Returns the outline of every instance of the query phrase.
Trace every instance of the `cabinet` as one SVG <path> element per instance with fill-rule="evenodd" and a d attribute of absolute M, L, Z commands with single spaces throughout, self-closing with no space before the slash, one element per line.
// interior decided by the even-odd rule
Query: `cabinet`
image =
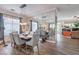
<path fill-rule="evenodd" d="M 71 34 L 72 32 L 71 37 L 73 39 L 79 39 L 79 28 L 72 28 L 72 30 Z"/>

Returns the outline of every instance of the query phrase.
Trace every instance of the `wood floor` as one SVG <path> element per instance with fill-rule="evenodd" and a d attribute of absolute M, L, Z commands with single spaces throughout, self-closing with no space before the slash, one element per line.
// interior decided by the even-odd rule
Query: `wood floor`
<path fill-rule="evenodd" d="M 74 39 L 66 38 L 60 39 L 59 37 L 60 41 L 59 39 L 58 41 L 55 45 L 55 43 L 44 42 L 46 43 L 40 43 L 40 47 L 39 45 L 40 51 L 40 55 L 78 55 L 79 53 L 79 39 Z M 10 43 L 6 43 L 9 45 L 5 47 L 4 48 L 1 44 L 2 47 L 0 47 L 0 55 L 25 55 L 25 53 L 19 51 L 11 47 Z M 35 52 L 35 56 L 37 53 L 38 52 Z"/>

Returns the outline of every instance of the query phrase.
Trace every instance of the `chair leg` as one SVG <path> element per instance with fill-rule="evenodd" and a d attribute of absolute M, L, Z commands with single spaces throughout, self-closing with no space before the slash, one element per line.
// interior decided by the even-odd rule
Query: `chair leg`
<path fill-rule="evenodd" d="M 12 42 L 11 42 L 11 46 L 12 48 L 14 43 Z"/>
<path fill-rule="evenodd" d="M 21 46 L 18 46 L 18 50 L 21 51 Z"/>
<path fill-rule="evenodd" d="M 32 47 L 33 49 L 33 55 L 34 53 L 34 47 Z"/>
<path fill-rule="evenodd" d="M 38 54 L 39 56 L 39 47 L 37 43 L 37 46 Z"/>
<path fill-rule="evenodd" d="M 26 46 L 26 53 L 28 56 L 29 52 L 28 54 L 27 44 Z"/>
<path fill-rule="evenodd" d="M 34 54 L 34 50 L 32 46 L 31 53 L 32 56 Z"/>
<path fill-rule="evenodd" d="M 26 46 L 26 55 L 27 53 L 27 44 Z"/>
<path fill-rule="evenodd" d="M 13 44 L 11 41 L 11 48 Z"/>

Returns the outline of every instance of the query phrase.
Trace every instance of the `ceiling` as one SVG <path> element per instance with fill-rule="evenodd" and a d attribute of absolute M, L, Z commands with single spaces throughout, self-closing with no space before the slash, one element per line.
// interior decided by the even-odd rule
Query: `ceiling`
<path fill-rule="evenodd" d="M 23 8 L 20 8 L 21 4 L 0 4 L 0 8 L 2 8 L 11 12 L 17 13 L 18 14 L 22 14 L 27 16 L 40 17 L 46 16 L 47 17 L 48 16 L 53 18 L 54 14 L 54 10 L 56 7 L 57 10 L 58 20 L 62 20 L 72 18 L 75 16 L 79 16 L 79 4 L 27 4 L 27 6 Z"/>

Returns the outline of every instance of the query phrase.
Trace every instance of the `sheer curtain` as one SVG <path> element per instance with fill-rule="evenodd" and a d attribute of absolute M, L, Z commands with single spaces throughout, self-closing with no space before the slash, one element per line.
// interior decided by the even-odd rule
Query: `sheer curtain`
<path fill-rule="evenodd" d="M 12 18 L 3 16 L 5 17 L 3 17 L 4 21 L 4 28 L 5 26 L 4 32 L 4 36 L 8 36 L 9 34 L 10 33 L 14 31 L 17 31 L 19 34 L 19 26 L 20 28 L 19 23 L 20 23 L 19 18 Z"/>

